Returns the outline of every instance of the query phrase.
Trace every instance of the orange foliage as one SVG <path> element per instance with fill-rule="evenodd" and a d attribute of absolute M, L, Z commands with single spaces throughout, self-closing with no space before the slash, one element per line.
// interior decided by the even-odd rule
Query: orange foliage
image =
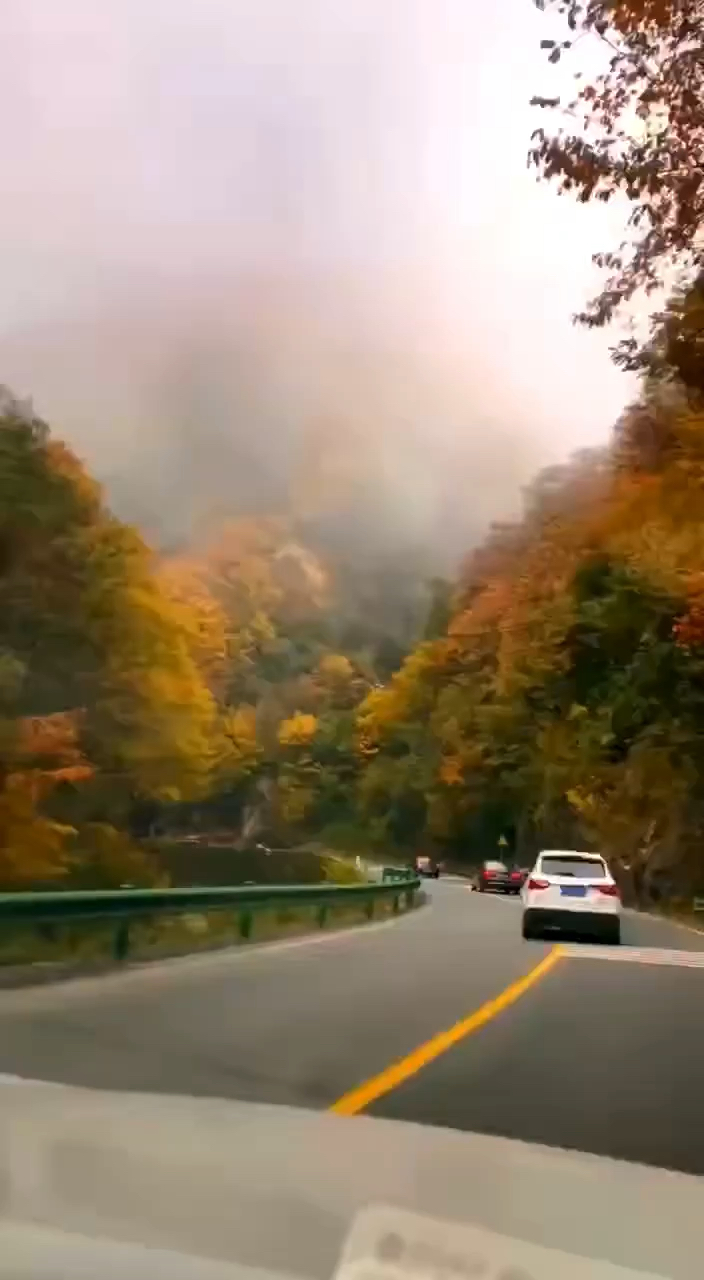
<path fill-rule="evenodd" d="M 74 833 L 73 828 L 55 822 L 37 813 L 37 805 L 47 780 L 44 775 L 32 772 L 9 775 L 0 794 L 0 889 L 21 887 L 43 881 L 51 881 L 65 874 L 70 863 L 69 842 Z"/>
<path fill-rule="evenodd" d="M 78 711 L 66 711 L 40 717 L 23 717 L 17 723 L 17 751 L 23 757 L 59 757 L 67 764 L 83 760 L 78 741 L 82 716 Z"/>
<path fill-rule="evenodd" d="M 49 439 L 45 447 L 46 455 L 51 472 L 62 477 L 70 482 L 73 493 L 80 503 L 93 514 L 97 514 L 102 496 L 101 486 L 89 475 L 80 461 L 61 439 Z"/>
<path fill-rule="evenodd" d="M 438 775 L 441 782 L 448 786 L 462 786 L 464 782 L 464 772 L 462 759 L 456 756 L 447 756 L 442 759 L 440 766 Z"/>
<path fill-rule="evenodd" d="M 687 647 L 692 647 L 704 645 L 704 572 L 691 576 L 688 586 L 689 607 L 686 613 L 679 619 L 674 628 L 674 635 L 678 644 Z"/>

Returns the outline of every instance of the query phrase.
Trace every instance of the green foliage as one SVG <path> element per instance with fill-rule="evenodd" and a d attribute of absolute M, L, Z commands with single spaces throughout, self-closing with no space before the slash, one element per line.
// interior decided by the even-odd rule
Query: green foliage
<path fill-rule="evenodd" d="M 357 869 L 353 861 L 339 857 L 328 857 L 321 860 L 321 867 L 324 880 L 330 882 L 338 884 L 353 884 L 362 882 L 364 878 Z"/>
<path fill-rule="evenodd" d="M 76 459 L 26 407 L 4 392 L 0 404 L 0 826 L 0 877 L 6 887 L 66 877 L 73 863 L 77 826 L 86 821 L 103 824 L 112 816 L 126 823 L 136 805 L 193 797 L 209 786 L 214 760 L 222 753 L 218 708 L 194 657 L 186 612 L 171 601 L 156 576 L 152 554 L 136 531 L 118 522 L 104 505 L 101 492 Z M 101 825 L 91 831 L 99 843 L 111 828 Z"/>
<path fill-rule="evenodd" d="M 71 845 L 72 866 L 67 887 L 74 889 L 104 889 L 126 887 L 143 887 L 147 888 L 168 885 L 168 879 L 161 873 L 157 862 L 127 836 L 108 824 L 100 823 L 88 823 L 83 825 Z"/>
<path fill-rule="evenodd" d="M 359 750 L 365 763 L 357 794 L 370 825 L 407 844 L 435 840 L 454 856 L 476 862 L 495 851 L 501 834 L 522 862 L 544 845 L 602 847 L 639 884 L 662 876 L 683 888 L 704 884 L 704 581 L 701 567 L 704 550 L 704 418 L 696 389 L 697 305 L 688 311 L 689 387 L 681 387 L 682 351 L 672 347 L 659 381 L 650 370 L 641 400 L 618 425 L 611 450 L 577 459 L 572 466 L 548 473 L 531 487 L 522 523 L 493 532 L 468 564 L 454 596 L 453 613 L 443 634 L 415 650 L 385 688 L 371 690 L 358 712 Z"/>
<path fill-rule="evenodd" d="M 296 840 L 326 824 L 357 822 L 356 789 L 361 770 L 355 718 L 357 705 L 400 657 L 411 614 L 401 618 L 403 599 L 418 607 L 423 593 L 410 583 L 407 565 L 396 579 L 392 571 L 351 580 L 343 563 L 325 564 L 285 519 L 243 518 L 226 523 L 206 546 L 159 560 L 135 529 L 117 520 L 105 505 L 101 490 L 74 456 L 25 405 L 4 392 L 0 397 L 0 879 L 4 888 L 57 881 L 99 884 L 152 882 L 155 870 L 132 839 L 170 830 L 225 828 L 238 837 L 264 829 L 270 840 Z"/>

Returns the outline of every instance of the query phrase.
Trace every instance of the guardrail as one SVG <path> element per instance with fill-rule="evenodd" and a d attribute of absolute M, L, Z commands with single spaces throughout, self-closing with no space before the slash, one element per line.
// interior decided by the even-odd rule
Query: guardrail
<path fill-rule="evenodd" d="M 160 889 L 138 889 L 0 894 L 0 934 L 5 925 L 37 927 L 47 937 L 55 938 L 61 926 L 85 922 L 115 922 L 112 951 L 114 960 L 125 961 L 130 953 L 130 928 L 133 923 L 161 917 L 212 913 L 233 913 L 233 933 L 244 942 L 251 937 L 257 913 L 279 909 L 309 906 L 314 909 L 316 926 L 324 929 L 331 909 L 358 904 L 368 920 L 373 919 L 376 902 L 390 900 L 393 912 L 412 907 L 420 884 L 420 878 L 406 874 L 404 878 L 372 883 L 341 885 L 324 883 L 316 885 L 256 885 Z"/>

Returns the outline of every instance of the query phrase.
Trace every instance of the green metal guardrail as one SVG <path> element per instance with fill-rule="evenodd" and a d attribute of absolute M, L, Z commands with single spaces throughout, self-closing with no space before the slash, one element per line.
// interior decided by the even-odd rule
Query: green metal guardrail
<path fill-rule="evenodd" d="M 138 889 L 0 894 L 0 933 L 5 925 L 35 926 L 53 936 L 60 926 L 90 921 L 114 921 L 113 954 L 117 961 L 126 960 L 130 951 L 130 927 L 132 923 L 161 917 L 213 912 L 234 914 L 234 932 L 244 941 L 250 939 L 256 914 L 265 910 L 309 906 L 315 909 L 317 927 L 325 928 L 330 908 L 359 903 L 367 919 L 373 919 L 376 901 L 390 899 L 394 913 L 413 906 L 420 880 L 406 872 L 404 878 L 376 883 L 341 885 L 324 883 L 315 885 L 256 885 L 162 889 Z"/>

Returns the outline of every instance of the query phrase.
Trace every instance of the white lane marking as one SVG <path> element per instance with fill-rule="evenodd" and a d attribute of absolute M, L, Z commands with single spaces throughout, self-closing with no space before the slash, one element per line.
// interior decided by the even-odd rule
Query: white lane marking
<path fill-rule="evenodd" d="M 652 948 L 640 948 L 625 946 L 616 948 L 571 944 L 566 944 L 561 947 L 561 953 L 565 958 L 594 959 L 659 966 L 686 967 L 704 969 L 704 951 L 698 952 Z"/>

